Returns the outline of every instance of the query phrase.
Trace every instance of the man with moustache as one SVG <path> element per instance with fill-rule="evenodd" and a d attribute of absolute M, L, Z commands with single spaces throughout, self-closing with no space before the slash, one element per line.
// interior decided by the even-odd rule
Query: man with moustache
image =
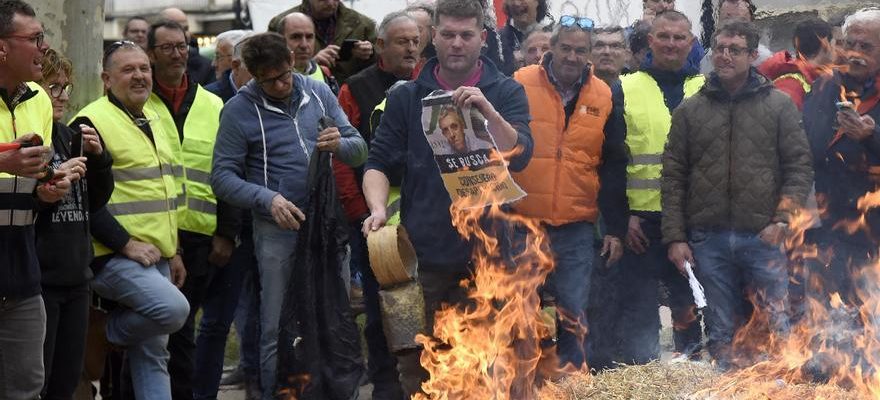
<path fill-rule="evenodd" d="M 787 259 L 782 245 L 790 219 L 804 203 L 812 182 L 811 160 L 806 139 L 800 126 L 800 113 L 787 96 L 773 87 L 772 83 L 751 66 L 758 55 L 759 34 L 755 26 L 747 22 L 731 22 L 714 31 L 712 42 L 714 70 L 701 90 L 675 110 L 663 159 L 662 185 L 663 243 L 669 246 L 668 257 L 684 275 L 686 262 L 691 264 L 705 291 L 707 305 L 706 314 L 709 351 L 719 367 L 744 366 L 742 359 L 753 355 L 737 353 L 732 342 L 735 334 L 748 320 L 748 311 L 741 306 L 751 298 L 757 311 L 767 316 L 769 331 L 783 338 L 789 329 L 787 310 L 788 278 Z"/>
<path fill-rule="evenodd" d="M 433 316 L 443 303 L 459 304 L 465 300 L 464 290 L 458 283 L 471 274 L 471 245 L 462 238 L 452 225 L 450 213 L 451 199 L 444 186 L 422 127 L 422 99 L 437 90 L 451 91 L 455 105 L 475 107 L 486 118 L 488 131 L 494 138 L 501 152 L 511 152 L 509 168 L 515 171 L 522 170 L 531 158 L 532 142 L 529 126 L 528 103 L 521 86 L 501 73 L 488 59 L 479 54 L 488 34 L 483 26 L 483 9 L 479 3 L 471 0 L 440 0 L 436 3 L 434 41 L 438 56 L 426 64 L 418 78 L 392 91 L 389 95 L 386 108 L 373 140 L 364 178 L 364 191 L 371 214 L 364 222 L 363 231 L 366 236 L 377 230 L 386 223 L 389 192 L 389 176 L 405 170 L 401 192 L 401 213 L 403 226 L 407 229 L 417 254 L 419 265 L 419 278 L 424 292 L 427 332 L 432 332 Z M 397 356 L 401 382 L 408 397 L 417 393 L 426 374 L 419 364 L 419 350 Z"/>
<path fill-rule="evenodd" d="M 376 46 L 379 56 L 376 63 L 349 78 L 339 91 L 339 102 L 353 126 L 357 127 L 367 143 L 371 142 L 370 114 L 385 97 L 386 91 L 397 81 L 410 80 L 419 60 L 420 33 L 419 26 L 411 15 L 403 10 L 387 14 L 379 26 Z M 384 334 L 379 306 L 378 285 L 370 267 L 366 251 L 366 244 L 360 232 L 360 228 L 369 211 L 360 188 L 364 171 L 356 170 L 334 159 L 334 170 L 338 182 L 345 177 L 350 177 L 345 181 L 354 185 L 339 184 L 340 188 L 351 187 L 343 196 L 343 206 L 352 228 L 350 239 L 352 250 L 352 267 L 362 273 L 365 306 L 367 317 L 364 334 L 367 342 L 369 374 L 374 386 L 374 398 L 378 399 L 403 397 L 395 368 L 395 361 L 388 349 Z"/>
<path fill-rule="evenodd" d="M 811 92 L 804 104 L 803 122 L 813 155 L 817 199 L 825 204 L 825 212 L 821 214 L 822 227 L 808 231 L 808 237 L 813 236 L 821 254 L 827 254 L 832 248 L 831 257 L 820 263 L 808 263 L 810 274 L 818 274 L 824 282 L 824 289 L 818 293 L 806 294 L 824 302 L 830 293 L 837 292 L 847 304 L 858 305 L 864 301 L 857 293 L 870 280 L 862 272 L 877 255 L 878 243 L 876 238 L 868 233 L 880 230 L 880 213 L 875 209 L 868 210 L 865 216 L 866 230 L 858 230 L 851 234 L 834 228 L 837 224 L 858 219 L 863 214 L 858 208 L 858 200 L 867 193 L 875 191 L 880 180 L 880 130 L 877 123 L 880 119 L 880 109 L 877 105 L 880 98 L 876 83 L 880 67 L 880 10 L 870 9 L 859 11 L 847 17 L 843 26 L 844 37 L 843 46 L 847 59 L 847 71 L 836 70 L 833 75 L 820 77 L 813 83 Z M 839 107 L 835 104 L 841 101 L 841 93 L 847 93 L 846 98 L 850 103 L 857 99 L 859 106 Z"/>
<path fill-rule="evenodd" d="M 74 121 L 91 126 L 96 130 L 113 156 L 114 191 L 107 206 L 92 216 L 92 232 L 95 257 L 91 268 L 96 272 L 91 287 L 99 296 L 123 305 L 108 317 L 106 332 L 108 342 L 126 348 L 136 399 L 165 400 L 172 398 L 167 364 L 169 356 L 167 349 L 168 335 L 179 330 L 185 322 L 189 311 L 187 299 L 177 288 L 183 285 L 187 274 L 181 258 L 178 237 L 179 216 L 175 205 L 178 199 L 179 183 L 175 180 L 173 168 L 180 147 L 173 119 L 167 110 L 150 101 L 153 83 L 148 55 L 133 42 L 123 41 L 111 44 L 104 56 L 102 78 L 108 94 L 88 105 L 77 114 Z"/>
<path fill-rule="evenodd" d="M 163 21 L 152 25 L 148 38 L 149 55 L 153 67 L 154 95 L 149 103 L 156 108 L 166 108 L 172 117 L 176 127 L 179 149 L 177 156 L 175 176 L 179 189 L 177 205 L 179 220 L 179 238 L 182 260 L 187 272 L 187 279 L 181 290 L 189 302 L 190 313 L 183 328 L 170 336 L 168 348 L 170 353 L 169 372 L 172 377 L 172 395 L 175 400 L 192 399 L 195 350 L 195 316 L 207 294 L 221 290 L 213 285 L 215 275 L 218 269 L 226 266 L 234 249 L 239 220 L 238 211 L 217 200 L 210 187 L 211 159 L 223 101 L 191 79 L 186 72 L 188 50 L 184 28 L 173 21 Z"/>
<path fill-rule="evenodd" d="M 646 62 L 641 71 L 621 77 L 625 106 L 626 140 L 631 156 L 627 171 L 627 195 L 629 203 L 629 226 L 625 241 L 627 247 L 620 265 L 621 282 L 619 320 L 618 330 L 620 337 L 619 362 L 641 364 L 659 358 L 659 344 L 658 283 L 662 281 L 670 292 L 670 306 L 673 314 L 675 351 L 686 355 L 699 354 L 701 338 L 699 322 L 693 314 L 695 308 L 687 281 L 668 260 L 661 234 L 661 199 L 660 192 L 661 158 L 671 122 L 671 114 L 685 99 L 695 94 L 703 85 L 704 79 L 687 60 L 694 38 L 691 32 L 691 24 L 685 15 L 677 11 L 668 10 L 657 15 L 654 19 L 648 39 L 653 58 Z"/>

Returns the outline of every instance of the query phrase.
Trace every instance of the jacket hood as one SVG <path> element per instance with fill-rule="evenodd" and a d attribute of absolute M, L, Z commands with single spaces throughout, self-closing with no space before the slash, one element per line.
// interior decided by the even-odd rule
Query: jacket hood
<path fill-rule="evenodd" d="M 749 76 L 745 85 L 736 93 L 732 95 L 727 92 L 723 87 L 717 74 L 713 71 L 709 76 L 705 84 L 700 91 L 709 97 L 715 100 L 732 101 L 737 101 L 771 90 L 773 86 L 772 82 L 758 72 L 755 67 L 750 67 Z"/>
<path fill-rule="evenodd" d="M 758 67 L 758 71 L 772 81 L 785 74 L 794 73 L 799 73 L 806 77 L 809 82 L 813 81 L 817 75 L 815 69 L 807 62 L 791 54 L 787 51 L 781 51 L 774 54 Z"/>
<path fill-rule="evenodd" d="M 483 62 L 483 68 L 478 85 L 482 87 L 495 84 L 507 77 L 502 74 L 491 60 L 485 56 L 481 55 L 479 59 Z M 427 61 L 416 80 L 417 84 L 424 86 L 432 90 L 440 89 L 439 85 L 434 74 L 435 68 L 440 64 L 436 56 Z"/>

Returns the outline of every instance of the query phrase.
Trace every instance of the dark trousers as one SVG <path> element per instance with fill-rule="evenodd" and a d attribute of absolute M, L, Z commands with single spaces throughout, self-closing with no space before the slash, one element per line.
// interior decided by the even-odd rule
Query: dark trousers
<path fill-rule="evenodd" d="M 73 396 L 82 373 L 89 316 L 90 293 L 88 283 L 71 287 L 63 287 L 43 286 L 43 296 L 46 312 L 46 338 L 43 345 L 46 382 L 43 391 L 42 399 L 61 399 L 68 400 Z"/>
<path fill-rule="evenodd" d="M 195 370 L 193 389 L 193 398 L 197 400 L 204 399 L 216 399 L 223 367 L 227 339 L 239 301 L 245 269 L 255 268 L 256 261 L 253 252 L 253 242 L 250 238 L 242 241 L 240 246 L 236 248 L 228 265 L 216 268 L 205 297 L 202 303 L 202 315 L 196 342 L 195 365 L 199 366 Z"/>
<path fill-rule="evenodd" d="M 668 288 L 670 295 L 670 308 L 673 315 L 675 351 L 689 354 L 698 351 L 701 345 L 701 337 L 700 322 L 696 315 L 693 297 L 687 281 L 667 258 L 667 248 L 662 243 L 659 221 L 644 220 L 641 225 L 643 231 L 650 243 L 645 253 L 639 254 L 626 250 L 619 266 L 620 270 L 619 286 L 620 298 L 618 313 L 619 323 L 617 329 L 619 336 L 618 360 L 628 364 L 643 364 L 659 358 L 659 332 L 660 328 L 658 292 L 661 281 Z"/>
<path fill-rule="evenodd" d="M 168 369 L 171 379 L 172 399 L 177 400 L 192 400 L 195 365 L 195 316 L 207 296 L 217 268 L 209 264 L 207 260 L 211 250 L 212 237 L 184 231 L 180 231 L 179 236 L 180 244 L 183 251 L 183 262 L 187 272 L 187 277 L 181 291 L 189 303 L 190 311 L 183 328 L 169 336 L 168 349 L 170 356 L 168 364 Z"/>
<path fill-rule="evenodd" d="M 425 304 L 425 332 L 429 334 L 433 333 L 434 316 L 443 304 L 462 305 L 467 303 L 467 289 L 463 288 L 459 284 L 461 280 L 469 278 L 470 274 L 464 270 L 454 270 L 452 271 L 419 269 L 419 281 L 422 287 Z M 419 392 L 421 383 L 428 379 L 428 372 L 419 364 L 420 350 L 411 350 L 397 354 L 397 367 L 400 374 L 400 382 L 407 397 L 410 398 Z"/>

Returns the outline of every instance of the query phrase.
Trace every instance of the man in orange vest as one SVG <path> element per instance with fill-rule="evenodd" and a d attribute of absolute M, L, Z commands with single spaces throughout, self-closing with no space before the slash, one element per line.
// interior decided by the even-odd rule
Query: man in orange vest
<path fill-rule="evenodd" d="M 622 256 L 622 239 L 626 231 L 626 174 L 625 125 L 619 84 L 612 89 L 592 73 L 589 61 L 593 20 L 563 15 L 551 37 L 551 50 L 545 54 L 542 63 L 522 68 L 513 77 L 524 86 L 533 118 L 530 124 L 535 140 L 534 157 L 525 170 L 514 174 L 515 179 L 529 195 L 514 207 L 519 214 L 540 220 L 549 237 L 551 249 L 556 258 L 555 269 L 548 278 L 545 287 L 555 297 L 559 316 L 558 351 L 561 362 L 580 367 L 584 362 L 584 339 L 586 324 L 586 311 L 595 250 L 592 244 L 600 209 L 607 227 L 600 253 L 611 265 Z"/>

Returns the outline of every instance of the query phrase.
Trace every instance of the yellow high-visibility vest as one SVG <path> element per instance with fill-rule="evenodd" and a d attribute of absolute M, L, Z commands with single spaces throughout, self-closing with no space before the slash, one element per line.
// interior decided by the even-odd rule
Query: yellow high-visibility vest
<path fill-rule="evenodd" d="M 389 193 L 387 205 L 387 218 L 386 225 L 399 225 L 400 223 L 401 195 L 399 186 L 391 186 L 389 189 Z M 375 107 L 370 116 L 372 130 L 374 126 L 378 126 L 378 122 L 385 109 L 387 98 L 385 98 Z M 371 122 L 376 121 L 375 125 Z"/>
<path fill-rule="evenodd" d="M 636 211 L 661 211 L 661 203 L 660 182 L 662 166 L 661 158 L 671 125 L 671 115 L 665 103 L 664 96 L 658 84 L 648 73 L 640 71 L 620 77 L 624 96 L 624 111 L 627 130 L 626 143 L 630 150 L 631 158 L 627 170 L 627 193 L 630 209 Z M 685 79 L 684 86 L 684 99 L 688 98 L 698 92 L 705 82 L 705 78 L 701 74 Z"/>
<path fill-rule="evenodd" d="M 214 146 L 219 125 L 220 112 L 223 106 L 221 99 L 198 85 L 194 99 L 183 126 L 183 140 L 179 147 L 179 151 L 174 163 L 174 173 L 179 188 L 177 205 L 179 229 L 209 236 L 214 235 L 217 225 L 216 211 L 217 207 L 217 200 L 211 187 L 210 180 Z M 168 108 L 154 93 L 149 101 L 157 107 Z M 175 130 L 173 139 L 179 140 L 179 136 Z"/>
<path fill-rule="evenodd" d="M 158 107 L 148 102 L 144 109 L 144 114 L 153 134 L 153 141 L 140 129 L 126 112 L 113 104 L 105 96 L 84 107 L 74 118 L 85 116 L 94 124 L 113 158 L 112 172 L 115 182 L 115 187 L 106 208 L 135 240 L 156 245 L 163 257 L 170 258 L 176 254 L 178 242 L 178 222 L 176 208 L 177 187 L 172 169 L 179 147 L 174 121 L 165 107 Z M 112 253 L 110 249 L 93 239 L 95 255 L 100 256 Z"/>
<path fill-rule="evenodd" d="M 780 80 L 789 78 L 794 79 L 800 82 L 803 88 L 805 93 L 809 93 L 811 90 L 811 85 L 801 73 L 788 73 L 781 75 L 774 80 L 774 84 Z"/>
<path fill-rule="evenodd" d="M 27 82 L 29 89 L 36 92 L 34 96 L 20 103 L 12 111 L 4 101 L 0 101 L 0 143 L 13 142 L 16 138 L 31 133 L 35 133 L 43 139 L 45 145 L 51 147 L 53 116 L 53 110 L 51 100 L 46 92 L 37 83 Z M 32 225 L 34 221 L 34 215 L 32 205 L 33 194 L 37 183 L 35 179 L 16 176 L 0 172 L 0 194 L 8 196 L 9 202 L 0 203 L 0 226 L 25 226 Z"/>

